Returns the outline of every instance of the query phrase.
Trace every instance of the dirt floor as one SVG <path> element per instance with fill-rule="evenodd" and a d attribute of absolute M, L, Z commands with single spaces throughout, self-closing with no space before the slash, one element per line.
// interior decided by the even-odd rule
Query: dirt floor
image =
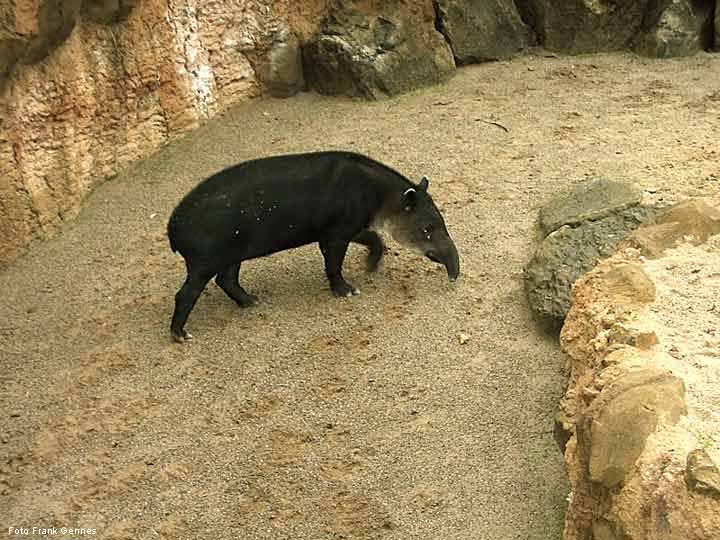
<path fill-rule="evenodd" d="M 599 175 L 636 182 L 668 201 L 720 191 L 720 55 L 703 54 L 688 60 L 652 61 L 621 54 L 556 59 L 540 53 L 515 60 L 461 69 L 451 83 L 376 104 L 306 94 L 292 99 L 255 102 L 235 109 L 96 189 L 82 213 L 56 239 L 34 246 L 29 254 L 0 274 L 1 403 L 0 432 L 0 526 L 95 527 L 94 538 L 329 539 L 560 539 L 567 488 L 562 459 L 552 437 L 553 416 L 564 386 L 564 360 L 553 338 L 542 336 L 527 310 L 522 289 L 522 268 L 534 249 L 536 209 L 555 191 Z M 196 338 L 185 346 L 171 343 L 168 330 L 174 294 L 185 276 L 181 259 L 170 252 L 165 234 L 167 216 L 183 194 L 205 176 L 235 162 L 264 155 L 331 148 L 354 149 L 386 162 L 415 179 L 426 173 L 461 255 L 463 278 L 451 287 L 442 268 L 394 246 L 377 275 L 364 274 L 364 249 L 352 248 L 344 273 L 363 294 L 343 301 L 330 296 L 318 248 L 312 246 L 244 264 L 240 280 L 262 300 L 260 306 L 241 312 L 213 283 L 200 299 L 186 327 Z"/>

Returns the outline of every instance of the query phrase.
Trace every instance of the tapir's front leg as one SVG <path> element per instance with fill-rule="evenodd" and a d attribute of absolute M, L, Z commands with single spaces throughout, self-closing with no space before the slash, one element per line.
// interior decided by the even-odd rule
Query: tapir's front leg
<path fill-rule="evenodd" d="M 335 236 L 324 239 L 319 242 L 320 248 L 325 260 L 325 271 L 332 290 L 335 295 L 339 297 L 348 297 L 360 293 L 353 286 L 346 282 L 342 275 L 342 266 L 350 241 L 342 236 Z"/>
<path fill-rule="evenodd" d="M 380 236 L 376 232 L 366 229 L 364 229 L 354 237 L 353 242 L 358 243 L 365 246 L 370 250 L 367 259 L 367 268 L 369 272 L 373 272 L 377 270 L 379 263 L 383 256 L 384 252 L 384 244 Z"/>

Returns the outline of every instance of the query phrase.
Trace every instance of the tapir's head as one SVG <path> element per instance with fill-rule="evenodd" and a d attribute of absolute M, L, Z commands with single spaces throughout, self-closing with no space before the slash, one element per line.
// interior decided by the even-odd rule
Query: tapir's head
<path fill-rule="evenodd" d="M 395 240 L 406 247 L 419 253 L 433 261 L 444 265 L 450 280 L 455 281 L 459 274 L 459 256 L 455 245 L 448 232 L 443 218 L 428 192 L 429 180 L 424 175 L 420 183 L 394 195 L 384 212 L 385 225 Z"/>

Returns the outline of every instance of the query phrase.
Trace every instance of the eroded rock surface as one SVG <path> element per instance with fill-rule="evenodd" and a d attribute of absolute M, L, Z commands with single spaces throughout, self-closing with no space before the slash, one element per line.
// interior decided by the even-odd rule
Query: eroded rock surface
<path fill-rule="evenodd" d="M 713 36 L 713 12 L 714 4 L 713 0 L 664 0 L 650 5 L 642 27 L 636 39 L 633 47 L 636 52 L 648 56 L 662 58 L 684 56 L 689 56 L 712 46 Z"/>
<path fill-rule="evenodd" d="M 388 5 L 380 14 L 363 11 L 352 6 L 345 6 L 334 9 L 323 22 L 320 32 L 310 40 L 303 50 L 303 63 L 306 76 L 311 87 L 322 93 L 376 99 L 391 96 L 447 80 L 455 72 L 455 63 L 450 49 L 444 38 L 434 27 L 434 12 L 429 2 L 419 2 L 417 6 L 393 9 Z"/>
<path fill-rule="evenodd" d="M 531 308 L 539 315 L 557 321 L 563 321 L 570 307 L 572 285 L 579 277 L 592 268 L 600 260 L 614 253 L 619 243 L 628 236 L 642 223 L 652 218 L 660 211 L 657 207 L 640 205 L 641 193 L 637 187 L 620 182 L 599 179 L 579 186 L 567 194 L 561 194 L 540 210 L 539 226 L 542 234 L 546 236 L 525 269 L 525 288 Z"/>
<path fill-rule="evenodd" d="M 687 201 L 672 207 L 657 220 L 674 224 L 663 241 L 658 233 L 654 237 L 663 248 L 654 259 L 645 258 L 637 248 L 625 247 L 580 278 L 573 287 L 573 303 L 561 333 L 561 344 L 568 357 L 569 384 L 557 417 L 558 439 L 562 444 L 572 488 L 566 520 L 564 540 L 608 539 L 625 540 L 658 540 L 665 537 L 698 540 L 720 537 L 720 501 L 717 490 L 720 449 L 720 414 L 714 405 L 720 397 L 720 348 L 714 304 L 720 293 L 720 279 L 719 234 L 697 236 L 707 223 L 713 223 L 717 202 Z M 643 225 L 635 232 L 640 238 L 657 225 Z M 676 237 L 677 228 L 684 233 Z"/>
<path fill-rule="evenodd" d="M 510 58 L 525 48 L 528 43 L 528 30 L 521 19 L 514 2 L 510 0 L 439 0 L 436 4 L 437 16 L 436 25 L 447 39 L 458 64 L 465 64 Z"/>
<path fill-rule="evenodd" d="M 39 1 L 15 0 L 0 7 L 0 79 L 7 77 L 0 90 L 0 266 L 16 257 L 33 238 L 45 238 L 57 231 L 61 223 L 77 214 L 84 196 L 98 183 L 128 164 L 147 155 L 167 141 L 195 127 L 234 104 L 260 95 L 266 89 L 273 95 L 290 95 L 302 86 L 297 43 L 313 34 L 327 6 L 326 0 L 301 2 L 259 0 L 205 3 L 189 2 L 136 2 L 132 0 Z"/>

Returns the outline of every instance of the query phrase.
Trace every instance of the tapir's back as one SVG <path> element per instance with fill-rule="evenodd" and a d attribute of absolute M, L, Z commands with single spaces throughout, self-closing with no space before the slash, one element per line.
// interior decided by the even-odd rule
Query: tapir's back
<path fill-rule="evenodd" d="M 250 258 L 316 241 L 319 231 L 326 230 L 333 220 L 348 219 L 363 221 L 377 209 L 364 206 L 376 206 L 379 197 L 372 176 L 376 162 L 359 155 L 341 152 L 314 153 L 278 156 L 245 162 L 218 172 L 202 182 L 186 195 L 172 214 L 168 227 L 171 245 L 185 255 L 202 244 L 203 250 L 225 248 L 227 243 L 242 239 L 246 242 Z M 378 176 L 387 176 L 389 169 L 378 169 Z M 349 206 L 356 215 L 347 216 Z"/>

